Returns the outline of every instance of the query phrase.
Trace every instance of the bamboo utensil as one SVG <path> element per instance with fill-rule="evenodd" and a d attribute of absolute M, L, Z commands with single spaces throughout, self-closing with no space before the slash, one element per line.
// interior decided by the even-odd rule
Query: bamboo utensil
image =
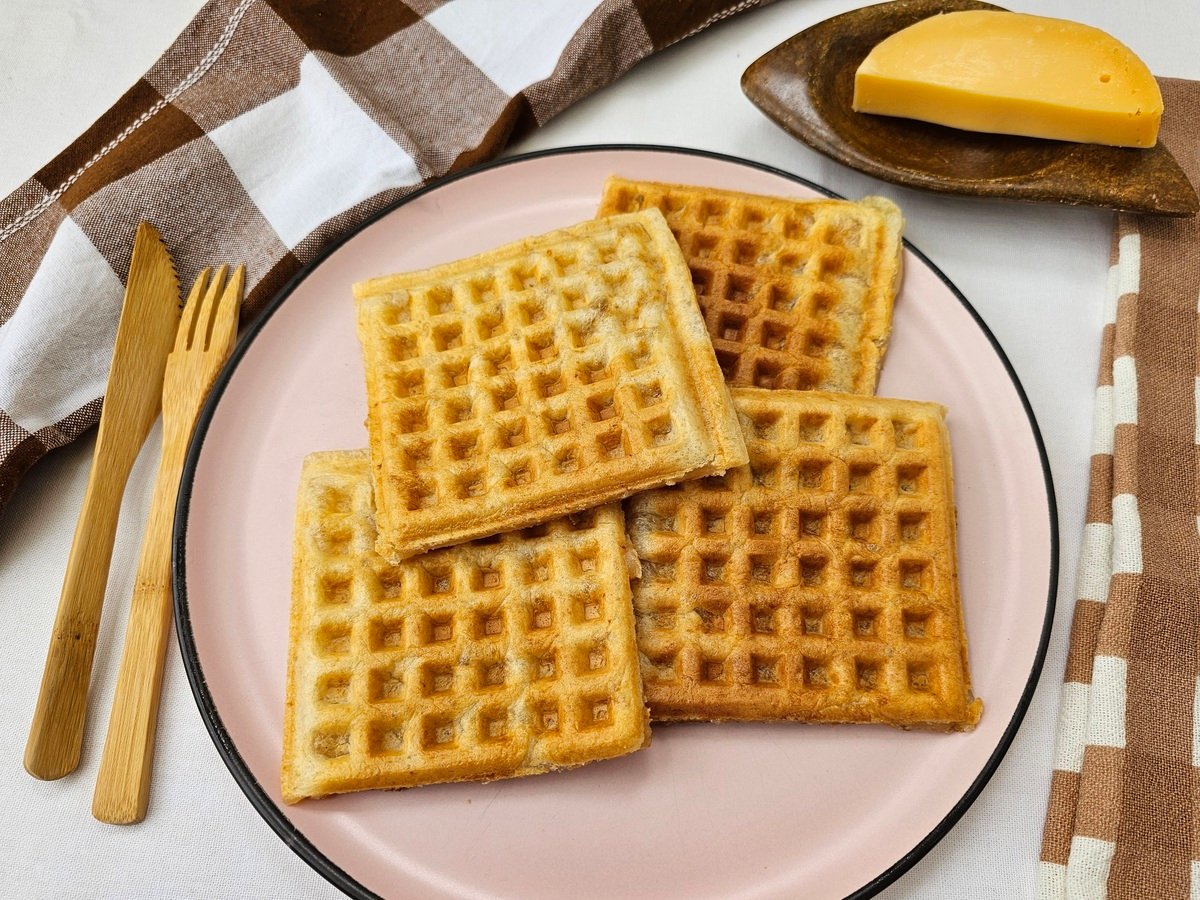
<path fill-rule="evenodd" d="M 180 318 L 179 284 L 169 255 L 156 229 L 144 222 L 138 225 L 87 489 L 75 532 L 23 763 L 30 774 L 41 779 L 57 779 L 76 769 L 79 761 L 92 663 L 122 496 L 132 465 L 158 412 L 165 365 Z"/>
<path fill-rule="evenodd" d="M 207 269 L 198 277 L 189 294 L 173 352 L 169 355 L 162 393 L 163 427 L 162 453 L 154 488 L 151 509 L 143 540 L 117 684 L 93 800 L 93 815 L 100 821 L 115 824 L 140 822 L 146 815 L 165 653 L 172 616 L 170 573 L 172 524 L 183 465 L 196 419 L 217 374 L 233 347 L 244 280 L 244 267 L 238 267 L 226 284 L 227 267 L 222 266 L 211 279 Z"/>

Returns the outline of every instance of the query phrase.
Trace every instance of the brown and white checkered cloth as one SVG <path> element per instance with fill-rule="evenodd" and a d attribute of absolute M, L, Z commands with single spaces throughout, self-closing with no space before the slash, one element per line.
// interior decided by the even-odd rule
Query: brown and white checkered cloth
<path fill-rule="evenodd" d="M 1121 215 L 1117 219 L 1095 410 L 1090 487 L 1052 782 L 1041 854 L 1039 900 L 1121 900 L 1200 897 L 1200 450 L 1200 315 L 1200 218 L 1179 220 Z M 1163 79 L 1166 115 L 1161 138 L 1196 183 L 1200 182 L 1200 83 Z"/>
<path fill-rule="evenodd" d="M 254 316 L 272 294 L 337 236 L 387 204 L 428 182 L 499 153 L 513 133 L 537 125 L 621 74 L 649 54 L 766 0 L 238 0 L 211 0 L 149 72 L 87 131 L 0 204 L 0 509 L 6 504 L 22 474 L 48 450 L 69 442 L 98 420 L 136 223 L 143 218 L 158 225 L 186 286 L 205 265 L 228 261 L 247 262 L 247 315 Z"/>

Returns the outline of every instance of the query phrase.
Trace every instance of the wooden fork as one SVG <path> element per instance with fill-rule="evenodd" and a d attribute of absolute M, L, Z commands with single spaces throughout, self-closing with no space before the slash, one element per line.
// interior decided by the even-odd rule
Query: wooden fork
<path fill-rule="evenodd" d="M 152 495 L 151 509 L 143 539 L 116 690 L 93 800 L 93 815 L 100 821 L 121 825 L 141 821 L 146 815 L 166 646 L 172 619 L 171 542 L 175 506 L 185 458 L 197 416 L 217 374 L 233 347 L 244 280 L 244 267 L 239 266 L 226 284 L 227 266 L 221 266 L 213 277 L 206 268 L 193 285 L 183 312 L 173 350 L 167 360 L 162 400 L 163 438 L 161 458 Z"/>

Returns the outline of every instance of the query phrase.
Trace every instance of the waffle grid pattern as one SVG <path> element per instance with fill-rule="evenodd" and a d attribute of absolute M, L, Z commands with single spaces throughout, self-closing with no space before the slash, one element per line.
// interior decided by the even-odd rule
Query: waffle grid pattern
<path fill-rule="evenodd" d="M 455 265 L 360 285 L 360 333 L 366 357 L 372 452 L 376 466 L 382 552 L 391 559 L 611 500 L 710 465 L 718 471 L 745 460 L 740 445 L 728 452 L 722 441 L 741 443 L 714 358 L 686 287 L 686 272 L 666 228 L 644 213 L 608 223 L 593 222 Z"/>
<path fill-rule="evenodd" d="M 724 475 L 639 495 L 629 503 L 630 534 L 643 571 L 633 594 L 647 698 L 655 719 L 785 718 L 830 722 L 853 721 L 950 728 L 972 727 L 980 705 L 971 699 L 956 572 L 951 471 L 942 409 L 934 404 L 824 394 L 737 389 L 734 394 L 750 452 L 750 465 Z"/>
<path fill-rule="evenodd" d="M 618 506 L 604 507 L 532 529 L 434 553 L 394 566 L 375 555 L 366 453 L 317 453 L 306 463 L 298 528 L 284 789 L 290 801 L 349 790 L 528 774 L 617 755 L 641 747 L 649 736 L 638 671 L 626 565 L 623 516 Z"/>
<path fill-rule="evenodd" d="M 862 202 L 790 200 L 703 188 L 630 181 L 614 177 L 607 182 L 599 213 L 605 215 L 657 207 L 665 216 L 685 255 L 718 360 L 728 382 L 739 386 L 872 393 L 888 334 L 899 261 L 899 213 L 889 201 L 872 197 Z"/>

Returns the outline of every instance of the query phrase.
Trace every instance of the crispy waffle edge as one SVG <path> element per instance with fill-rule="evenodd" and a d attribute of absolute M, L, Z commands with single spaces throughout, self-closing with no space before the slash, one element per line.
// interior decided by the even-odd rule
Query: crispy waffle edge
<path fill-rule="evenodd" d="M 669 312 L 681 343 L 686 345 L 692 365 L 692 395 L 703 418 L 702 427 L 712 442 L 712 452 L 701 466 L 682 466 L 674 478 L 648 477 L 627 479 L 620 487 L 601 485 L 592 490 L 577 489 L 568 500 L 558 499 L 494 522 L 471 521 L 430 534 L 395 540 L 390 524 L 404 513 L 390 509 L 391 496 L 378 489 L 385 479 L 380 442 L 383 430 L 379 406 L 368 397 L 368 428 L 373 476 L 381 526 L 377 550 L 392 563 L 434 549 L 501 532 L 523 528 L 631 495 L 666 483 L 718 473 L 746 463 L 748 457 L 731 399 L 702 319 L 696 313 L 695 322 L 681 306 L 690 297 L 695 309 L 694 292 L 685 259 L 658 209 L 612 217 L 616 221 L 635 219 L 646 229 L 663 261 L 668 288 Z M 479 254 L 428 269 L 370 279 L 353 285 L 358 311 L 358 332 L 365 351 L 371 326 L 363 305 L 376 295 L 447 276 L 474 263 L 485 263 L 520 248 L 536 249 L 560 236 L 574 236 L 594 229 L 596 220 L 587 220 L 573 226 L 522 239 Z"/>
<path fill-rule="evenodd" d="M 799 198 L 760 194 L 701 186 L 633 179 L 613 174 L 607 177 L 602 192 L 597 217 L 609 216 L 619 207 L 614 204 L 619 192 L 616 188 L 643 185 L 663 191 L 679 190 L 738 199 L 760 199 L 776 204 L 780 203 L 844 205 L 877 216 L 874 259 L 876 264 L 866 307 L 863 311 L 858 347 L 860 365 L 846 388 L 848 392 L 866 395 L 874 394 L 891 331 L 894 305 L 901 283 L 903 271 L 903 216 L 898 206 L 888 198 L 871 195 L 856 201 L 833 198 Z"/>
<path fill-rule="evenodd" d="M 318 475 L 364 461 L 366 451 L 321 451 L 308 455 L 303 464 L 297 501 L 297 516 L 293 540 L 292 594 L 289 621 L 289 641 L 281 771 L 281 798 L 288 804 L 350 791 L 369 790 L 401 790 L 422 785 L 470 781 L 483 782 L 561 771 L 627 754 L 650 746 L 651 738 L 649 711 L 645 703 L 640 676 L 630 679 L 636 695 L 632 699 L 634 708 L 640 708 L 640 730 L 630 737 L 641 740 L 636 745 L 631 741 L 614 752 L 573 763 L 550 762 L 544 765 L 484 774 L 470 773 L 457 777 L 441 777 L 408 785 L 368 784 L 319 790 L 315 787 L 320 778 L 305 774 L 299 748 L 296 743 L 297 690 L 304 688 L 296 683 L 297 658 L 303 642 L 312 636 L 305 626 L 311 622 L 304 591 L 304 537 L 318 512 L 312 508 L 306 488 L 311 473 Z M 613 557 L 626 569 L 637 562 L 622 526 L 623 514 L 618 504 L 607 508 L 620 520 L 616 523 L 620 546 L 614 548 Z M 617 603 L 629 606 L 630 631 L 626 650 L 635 676 L 637 671 L 636 641 L 633 632 L 629 579 L 621 579 L 624 595 L 615 598 Z"/>
<path fill-rule="evenodd" d="M 957 647 L 961 666 L 961 703 L 954 697 L 943 715 L 927 720 L 877 716 L 816 718 L 801 710 L 790 714 L 764 709 L 750 710 L 744 700 L 732 694 L 723 707 L 720 702 L 700 701 L 695 707 L 690 700 L 671 701 L 661 694 L 657 696 L 652 682 L 647 684 L 647 699 L 651 706 L 652 720 L 656 722 L 683 721 L 790 721 L 828 724 L 839 723 L 886 724 L 897 728 L 937 731 L 970 731 L 977 725 L 983 710 L 983 701 L 974 696 L 968 659 L 969 652 L 957 565 L 956 512 L 953 501 L 953 473 L 948 430 L 945 421 L 945 408 L 939 404 L 920 401 L 903 401 L 908 407 L 924 409 L 936 425 L 941 452 L 945 496 L 949 499 L 946 514 L 948 527 L 943 568 L 951 593 L 949 600 L 956 618 Z M 734 388 L 735 403 L 743 398 L 755 401 L 776 399 L 787 403 L 788 395 L 847 401 L 851 405 L 862 402 L 887 404 L 896 402 L 885 398 L 868 398 L 855 395 L 835 395 L 817 392 L 770 391 L 754 388 Z M 636 528 L 632 519 L 628 524 L 632 534 Z M 643 666 L 648 665 L 643 648 Z"/>

